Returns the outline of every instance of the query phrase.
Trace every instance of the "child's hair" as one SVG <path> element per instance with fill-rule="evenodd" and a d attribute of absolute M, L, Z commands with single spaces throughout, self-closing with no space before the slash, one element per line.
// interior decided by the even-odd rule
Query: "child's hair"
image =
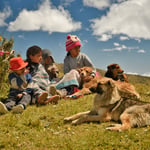
<path fill-rule="evenodd" d="M 35 55 L 39 53 L 40 52 L 42 52 L 42 49 L 38 46 L 34 45 L 34 46 L 29 47 L 27 50 L 26 56 L 28 61 L 30 61 L 30 55 L 34 56 Z"/>
<path fill-rule="evenodd" d="M 67 53 L 67 56 L 71 55 L 70 54 L 69 50 Z"/>

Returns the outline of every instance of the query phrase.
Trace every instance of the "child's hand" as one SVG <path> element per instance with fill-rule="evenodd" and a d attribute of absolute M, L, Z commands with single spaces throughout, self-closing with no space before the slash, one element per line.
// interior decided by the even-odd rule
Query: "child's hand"
<path fill-rule="evenodd" d="M 20 93 L 20 94 L 17 95 L 18 98 L 20 98 L 24 95 Z"/>
<path fill-rule="evenodd" d="M 25 69 L 24 74 L 28 74 L 29 72 L 29 67 Z"/>

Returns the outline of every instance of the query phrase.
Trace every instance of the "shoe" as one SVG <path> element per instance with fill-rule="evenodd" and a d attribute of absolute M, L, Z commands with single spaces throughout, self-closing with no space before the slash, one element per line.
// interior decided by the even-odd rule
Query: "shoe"
<path fill-rule="evenodd" d="M 59 95 L 60 97 L 64 97 L 68 94 L 67 93 L 66 89 L 57 90 L 55 86 L 50 86 L 49 91 L 49 92 L 52 96 L 57 95 Z"/>
<path fill-rule="evenodd" d="M 51 103 L 52 104 L 57 104 L 59 99 L 60 99 L 60 96 L 59 95 L 56 95 L 52 96 L 45 101 L 44 103 L 47 104 Z"/>
<path fill-rule="evenodd" d="M 0 103 L 0 114 L 4 114 L 8 113 L 8 110 L 6 106 L 4 106 L 6 105 L 1 102 Z"/>
<path fill-rule="evenodd" d="M 57 90 L 55 86 L 50 86 L 49 91 L 49 93 L 53 96 L 55 95 L 60 95 L 58 94 L 57 94 Z"/>
<path fill-rule="evenodd" d="M 44 104 L 44 103 L 48 96 L 48 93 L 47 92 L 43 92 L 38 98 L 37 103 L 40 104 Z"/>
<path fill-rule="evenodd" d="M 12 113 L 22 113 L 24 110 L 24 106 L 21 104 L 17 105 L 12 108 Z"/>

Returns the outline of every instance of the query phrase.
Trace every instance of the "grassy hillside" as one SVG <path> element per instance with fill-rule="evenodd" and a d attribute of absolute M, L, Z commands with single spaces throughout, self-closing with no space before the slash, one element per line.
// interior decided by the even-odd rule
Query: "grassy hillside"
<path fill-rule="evenodd" d="M 85 123 L 81 125 L 77 126 L 72 126 L 69 124 L 64 124 L 63 118 L 82 111 L 86 111 L 90 109 L 92 105 L 93 99 L 96 94 L 92 94 L 80 98 L 76 100 L 69 100 L 64 99 L 60 100 L 57 105 L 50 105 L 39 107 L 34 105 L 28 106 L 26 110 L 21 114 L 12 114 L 10 111 L 8 114 L 0 116 L 0 149 L 7 150 L 106 150 L 104 149 L 113 150 L 126 150 L 124 149 L 133 150 L 137 149 L 142 150 L 146 150 L 150 149 L 150 145 L 149 141 L 150 137 L 150 127 L 139 128 L 135 128 L 128 131 L 122 132 L 114 132 L 106 131 L 105 128 L 113 122 L 103 123 Z M 141 95 L 143 101 L 150 101 L 150 78 L 146 77 L 131 75 L 127 75 L 130 82 L 134 84 L 136 89 Z M 98 72 L 103 76 L 105 71 L 98 69 Z M 6 92 L 0 91 L 1 95 L 6 96 Z M 58 65 L 62 71 L 62 64 L 58 64 Z M 60 77 L 64 74 L 61 72 Z"/>

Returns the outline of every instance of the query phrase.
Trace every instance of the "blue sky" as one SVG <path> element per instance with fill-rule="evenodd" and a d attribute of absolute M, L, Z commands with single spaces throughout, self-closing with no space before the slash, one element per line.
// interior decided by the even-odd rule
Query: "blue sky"
<path fill-rule="evenodd" d="M 66 54 L 65 46 L 66 36 L 69 34 L 77 35 L 80 39 L 82 44 L 81 51 L 89 56 L 97 68 L 106 70 L 107 66 L 112 63 L 119 63 L 126 73 L 132 73 L 150 76 L 150 58 L 149 60 L 150 52 L 150 4 L 150 0 L 0 0 L 0 35 L 9 38 L 13 35 L 15 43 L 13 48 L 17 53 L 21 53 L 22 57 L 26 59 L 26 51 L 28 47 L 35 45 L 45 48 L 50 49 L 57 63 L 62 63 Z"/>

